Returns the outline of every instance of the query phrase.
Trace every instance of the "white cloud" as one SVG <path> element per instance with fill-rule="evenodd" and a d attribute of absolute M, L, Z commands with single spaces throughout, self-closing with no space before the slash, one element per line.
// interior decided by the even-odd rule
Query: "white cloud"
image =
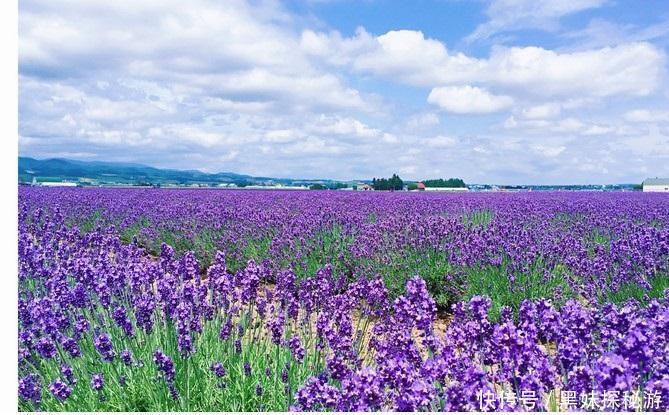
<path fill-rule="evenodd" d="M 304 136 L 302 133 L 293 129 L 281 129 L 279 130 L 271 130 L 264 133 L 265 139 L 264 141 L 274 143 L 287 143 L 295 140 Z"/>
<path fill-rule="evenodd" d="M 141 162 L 162 167 L 197 168 L 262 175 L 348 179 L 388 175 L 402 168 L 408 178 L 460 176 L 471 182 L 542 182 L 636 180 L 635 174 L 669 175 L 666 151 L 668 138 L 665 44 L 658 40 L 666 28 L 633 26 L 611 42 L 587 42 L 558 33 L 551 42 L 537 43 L 526 37 L 512 47 L 494 46 L 475 55 L 448 48 L 442 40 L 429 38 L 417 30 L 393 30 L 377 35 L 359 27 L 352 36 L 343 36 L 322 22 L 290 13 L 279 1 L 194 0 L 185 4 L 176 0 L 94 2 L 79 0 L 21 1 L 19 5 L 19 146 L 21 154 L 39 157 L 63 156 Z M 586 6 L 570 2 L 538 3 L 529 18 L 523 1 L 513 18 L 519 27 L 530 27 L 540 20 L 548 30 L 556 27 L 560 19 Z M 467 114 L 502 112 L 500 116 L 469 118 Z M 564 44 L 565 39 L 578 40 L 576 45 Z M 501 27 L 492 36 L 509 30 Z"/>
<path fill-rule="evenodd" d="M 305 128 L 309 133 L 327 136 L 338 136 L 347 139 L 362 139 L 374 141 L 374 140 L 381 141 L 388 143 L 394 143 L 398 142 L 398 138 L 393 134 L 389 133 L 377 128 L 373 128 L 355 118 L 338 116 L 332 117 L 321 115 L 317 121 L 312 124 L 307 125 Z"/>
<path fill-rule="evenodd" d="M 606 126 L 596 125 L 592 125 L 583 131 L 582 135 L 602 135 L 609 134 L 615 131 L 612 127 Z"/>
<path fill-rule="evenodd" d="M 422 141 L 422 145 L 423 144 L 429 147 L 442 148 L 451 147 L 455 146 L 458 142 L 458 140 L 452 137 L 440 135 L 428 138 Z"/>
<path fill-rule="evenodd" d="M 433 88 L 428 97 L 428 102 L 437 106 L 444 111 L 460 114 L 475 114 L 494 113 L 509 108 L 513 103 L 513 99 L 507 96 L 493 95 L 486 90 L 481 88 L 466 85 L 461 87 L 450 86 Z"/>
<path fill-rule="evenodd" d="M 594 8 L 600 7 L 607 0 L 562 0 L 558 1 L 552 0 L 492 0 L 489 5 L 486 12 L 490 20 L 478 26 L 475 31 L 466 38 L 470 41 L 487 38 L 497 33 L 507 31 L 525 29 L 529 28 L 533 29 L 552 30 L 556 29 L 560 18 L 567 15 Z"/>
<path fill-rule="evenodd" d="M 638 123 L 669 122 L 669 111 L 659 110 L 639 109 L 629 111 L 624 114 L 624 118 L 628 121 Z"/>
<path fill-rule="evenodd" d="M 504 121 L 503 125 L 506 130 L 518 131 L 528 135 L 542 136 L 548 134 L 559 134 L 569 136 L 626 136 L 638 134 L 639 130 L 620 122 L 604 124 L 589 120 L 580 119 L 575 117 L 556 118 L 522 118 L 518 119 L 514 116 L 510 116 Z"/>
<path fill-rule="evenodd" d="M 441 41 L 424 37 L 423 32 L 410 30 L 390 31 L 375 38 L 360 29 L 354 37 L 342 40 L 340 34 L 320 35 L 333 55 L 339 56 L 337 63 L 347 65 L 355 72 L 368 73 L 412 85 L 426 87 L 449 85 L 478 84 L 504 89 L 519 95 L 534 97 L 596 98 L 619 95 L 644 96 L 655 92 L 661 84 L 665 71 L 666 56 L 662 50 L 646 42 L 632 42 L 609 47 L 571 52 L 558 52 L 534 46 L 520 47 L 495 47 L 488 58 L 474 58 L 461 53 L 451 53 Z M 364 47 L 338 49 L 343 44 L 364 44 Z M 319 55 L 327 61 L 327 55 Z"/>
<path fill-rule="evenodd" d="M 537 145 L 533 145 L 532 148 L 533 151 L 545 157 L 550 158 L 554 158 L 558 156 L 564 152 L 567 146 L 559 146 Z"/>
<path fill-rule="evenodd" d="M 321 116 L 316 124 L 309 128 L 311 131 L 317 133 L 352 136 L 362 138 L 372 138 L 380 136 L 382 132 L 377 129 L 371 128 L 357 119 L 351 118 Z"/>
<path fill-rule="evenodd" d="M 432 112 L 417 114 L 412 116 L 407 120 L 406 125 L 407 129 L 412 130 L 421 130 L 428 129 L 437 125 L 441 123 L 440 122 L 438 115 Z"/>
<path fill-rule="evenodd" d="M 521 111 L 521 116 L 526 119 L 545 119 L 554 118 L 560 115 L 561 111 L 561 106 L 554 103 L 546 103 L 526 108 Z"/>
<path fill-rule="evenodd" d="M 669 21 L 665 19 L 659 23 L 646 26 L 640 26 L 632 24 L 622 24 L 599 18 L 593 18 L 586 27 L 580 30 L 571 31 L 561 34 L 561 37 L 574 41 L 574 47 L 580 49 L 588 49 L 619 45 L 625 43 L 634 42 L 661 41 L 664 37 L 666 45 L 666 38 L 669 33 Z"/>
<path fill-rule="evenodd" d="M 19 20 L 19 71 L 29 76 L 47 75 L 64 78 L 95 79 L 98 85 L 106 85 L 123 77 L 148 92 L 147 84 L 158 80 L 171 94 L 179 89 L 219 104 L 221 110 L 242 108 L 246 102 L 267 106 L 278 102 L 282 109 L 302 110 L 306 107 L 322 107 L 371 111 L 374 105 L 334 74 L 320 71 L 300 49 L 300 38 L 290 30 L 280 25 L 282 12 L 271 4 L 250 5 L 242 1 L 235 1 L 224 4 L 202 0 L 194 0 L 186 6 L 175 0 L 156 2 L 72 2 L 56 0 L 47 5 L 22 1 Z"/>

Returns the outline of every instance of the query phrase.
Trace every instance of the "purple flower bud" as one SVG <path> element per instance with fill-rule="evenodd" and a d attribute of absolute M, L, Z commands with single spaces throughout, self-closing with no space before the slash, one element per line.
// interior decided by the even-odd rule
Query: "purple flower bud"
<path fill-rule="evenodd" d="M 93 374 L 91 378 L 91 388 L 96 391 L 101 391 L 104 385 L 104 379 L 103 374 L 99 373 L 97 374 Z"/>
<path fill-rule="evenodd" d="M 225 376 L 226 372 L 226 371 L 222 363 L 218 362 L 212 364 L 210 369 L 213 371 L 216 376 L 216 377 L 221 378 Z"/>
<path fill-rule="evenodd" d="M 300 338 L 297 335 L 292 337 L 289 341 L 289 346 L 292 355 L 298 362 L 302 362 L 306 353 L 305 350 L 301 344 Z"/>
<path fill-rule="evenodd" d="M 122 361 L 126 366 L 130 366 L 132 363 L 132 355 L 130 351 L 131 350 L 125 349 L 121 352 L 120 357 Z"/>
<path fill-rule="evenodd" d="M 49 390 L 55 398 L 62 402 L 66 400 L 70 395 L 72 393 L 72 389 L 65 383 L 60 380 L 61 379 L 57 379 L 51 383 L 49 387 Z"/>
<path fill-rule="evenodd" d="M 174 379 L 176 373 L 175 371 L 174 364 L 171 358 L 163 353 L 161 350 L 155 350 L 153 360 L 157 367 L 160 372 L 162 372 L 168 382 L 171 383 Z"/>
<path fill-rule="evenodd" d="M 94 345 L 96 349 L 104 361 L 111 362 L 114 358 L 116 354 L 113 349 L 113 345 L 111 339 L 108 334 L 100 334 L 95 338 Z"/>
<path fill-rule="evenodd" d="M 61 373 L 65 378 L 68 384 L 72 385 L 76 384 L 76 380 L 74 377 L 72 367 L 66 364 L 65 364 L 61 366 Z"/>

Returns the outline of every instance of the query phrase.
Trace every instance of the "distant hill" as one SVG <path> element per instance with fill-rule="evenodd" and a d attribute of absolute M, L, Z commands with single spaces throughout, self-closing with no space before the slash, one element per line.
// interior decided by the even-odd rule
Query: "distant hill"
<path fill-rule="evenodd" d="M 115 184 L 150 185 L 218 185 L 222 183 L 231 183 L 239 186 L 259 184 L 277 183 L 285 185 L 290 185 L 296 183 L 330 183 L 334 181 L 326 179 L 304 180 L 264 177 L 257 177 L 229 172 L 211 173 L 206 173 L 196 170 L 185 170 L 161 169 L 140 164 L 97 161 L 81 161 L 59 158 L 40 160 L 28 157 L 19 157 L 18 164 L 19 183 L 31 183 L 34 178 L 37 182 L 56 181 L 68 181 L 93 185 Z"/>

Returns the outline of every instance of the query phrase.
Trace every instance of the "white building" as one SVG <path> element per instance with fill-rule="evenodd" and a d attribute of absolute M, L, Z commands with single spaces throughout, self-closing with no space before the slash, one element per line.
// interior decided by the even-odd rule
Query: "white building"
<path fill-rule="evenodd" d="M 38 183 L 40 186 L 51 187 L 76 187 L 78 183 L 70 182 L 40 182 Z"/>
<path fill-rule="evenodd" d="M 467 192 L 469 189 L 465 187 L 425 187 L 424 190 L 430 192 Z"/>
<path fill-rule="evenodd" d="M 647 178 L 643 183 L 643 192 L 669 192 L 669 178 Z"/>

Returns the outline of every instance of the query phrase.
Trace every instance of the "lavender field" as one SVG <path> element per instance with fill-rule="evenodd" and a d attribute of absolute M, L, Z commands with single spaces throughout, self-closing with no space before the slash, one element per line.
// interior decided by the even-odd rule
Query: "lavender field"
<path fill-rule="evenodd" d="M 19 196 L 18 410 L 64 411 L 382 411 L 660 410 L 669 410 L 669 197 L 663 194 L 566 192 L 444 194 L 440 193 L 375 192 L 53 188 L 20 187 Z"/>

